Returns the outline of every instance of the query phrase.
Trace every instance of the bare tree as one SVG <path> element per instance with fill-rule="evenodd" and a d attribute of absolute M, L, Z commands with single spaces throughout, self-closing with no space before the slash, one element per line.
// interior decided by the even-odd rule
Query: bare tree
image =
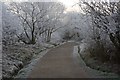
<path fill-rule="evenodd" d="M 61 4 L 55 3 L 49 3 L 33 2 L 25 2 L 21 3 L 12 3 L 11 5 L 11 9 L 10 7 L 11 12 L 12 12 L 18 15 L 18 16 L 21 21 L 21 23 L 23 27 L 23 33 L 22 33 L 19 35 L 16 36 L 22 41 L 27 44 L 35 44 L 36 42 L 36 38 L 37 40 L 38 36 L 42 36 L 40 35 L 48 31 L 49 33 L 48 37 L 49 35 L 50 37 L 53 32 L 55 32 L 52 30 L 56 28 L 51 27 L 53 28 L 50 27 L 50 28 L 47 27 L 52 20 L 52 18 L 50 18 L 50 16 L 54 16 L 55 19 L 56 16 L 53 15 L 57 15 L 54 13 L 52 13 L 52 15 L 50 13 L 51 11 L 58 12 L 60 11 L 56 10 L 55 11 L 55 7 L 57 9 L 58 7 L 57 8 L 56 4 L 61 6 Z M 54 22 L 53 24 L 55 24 Z"/>
<path fill-rule="evenodd" d="M 120 2 L 108 2 L 110 3 L 106 2 L 92 2 L 90 3 L 84 2 L 82 3 L 86 5 L 84 9 L 83 7 L 83 9 L 87 14 L 91 16 L 92 20 L 93 31 L 94 39 L 96 42 L 99 41 L 98 43 L 100 43 L 101 38 L 102 40 L 103 32 L 108 35 L 110 40 L 113 44 L 117 50 L 116 55 L 116 56 L 120 56 L 119 52 L 120 50 L 120 22 L 119 24 L 120 20 L 119 18 L 120 14 L 120 5 L 119 7 L 120 3 Z"/>
<path fill-rule="evenodd" d="M 15 16 L 13 16 L 13 14 L 9 12 L 7 12 L 7 5 L 3 3 L 2 6 L 3 10 L 2 11 L 2 25 L 3 29 L 2 34 L 3 35 L 2 39 L 2 43 L 3 45 L 7 45 L 14 44 L 16 39 L 15 38 L 16 30 L 16 26 L 18 26 L 18 24 L 15 24 L 18 22 Z"/>

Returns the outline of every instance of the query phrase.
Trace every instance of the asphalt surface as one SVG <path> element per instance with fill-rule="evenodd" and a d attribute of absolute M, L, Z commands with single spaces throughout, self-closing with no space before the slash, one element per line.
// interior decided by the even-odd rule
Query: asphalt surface
<path fill-rule="evenodd" d="M 79 63 L 76 63 L 73 57 L 73 48 L 75 45 L 75 43 L 69 42 L 70 43 L 66 43 L 58 47 L 52 49 L 45 55 L 40 59 L 34 68 L 31 72 L 29 76 L 27 77 L 30 78 L 82 78 L 89 77 L 87 73 L 81 68 Z"/>

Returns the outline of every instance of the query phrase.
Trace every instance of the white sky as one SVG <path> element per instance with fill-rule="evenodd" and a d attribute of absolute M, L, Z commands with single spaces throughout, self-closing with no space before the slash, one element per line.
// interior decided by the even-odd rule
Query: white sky
<path fill-rule="evenodd" d="M 79 0 L 57 0 L 61 2 L 65 5 L 66 8 L 66 12 L 69 12 L 69 11 L 76 11 L 76 12 L 79 12 L 80 10 L 78 5 L 75 5 L 77 3 L 79 2 Z M 74 6 L 73 6 L 74 5 Z"/>
<path fill-rule="evenodd" d="M 0 1 L 11 2 L 11 1 L 18 2 L 23 2 L 28 1 L 41 2 L 58 2 L 56 1 L 61 2 L 65 5 L 66 8 L 66 11 L 64 12 L 75 11 L 79 12 L 79 6 L 77 5 L 76 4 L 73 8 L 72 6 L 80 1 L 78 0 L 0 0 Z"/>

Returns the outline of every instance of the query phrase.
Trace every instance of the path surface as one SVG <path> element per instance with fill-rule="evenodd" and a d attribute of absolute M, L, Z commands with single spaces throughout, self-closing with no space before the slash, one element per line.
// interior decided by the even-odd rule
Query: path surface
<path fill-rule="evenodd" d="M 84 70 L 79 66 L 80 65 L 76 63 L 73 57 L 73 48 L 75 44 L 76 43 L 69 43 L 71 42 L 67 43 L 51 50 L 44 56 L 42 57 L 44 58 L 40 59 L 35 67 L 28 77 L 31 78 L 81 78 L 88 77 L 88 73 L 87 75 Z"/>
<path fill-rule="evenodd" d="M 39 60 L 36 65 L 31 72 L 28 77 L 29 78 L 90 78 L 97 77 L 97 78 L 102 76 L 102 75 L 98 75 L 102 73 L 101 72 L 95 71 L 97 70 L 92 70 L 92 69 L 87 67 L 84 63 L 81 58 L 78 60 L 77 61 L 74 53 L 73 55 L 73 49 L 76 50 L 73 48 L 76 44 L 71 42 L 67 42 L 69 43 L 66 43 L 58 47 L 52 49 Z M 102 72 L 103 76 L 106 75 L 103 73 Z"/>

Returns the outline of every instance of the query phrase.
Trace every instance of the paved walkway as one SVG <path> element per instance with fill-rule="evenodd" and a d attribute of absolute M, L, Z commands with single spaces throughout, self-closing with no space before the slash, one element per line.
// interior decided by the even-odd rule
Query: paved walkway
<path fill-rule="evenodd" d="M 85 73 L 85 71 L 81 68 L 79 64 L 76 63 L 73 57 L 73 48 L 75 44 L 76 43 L 72 43 L 70 42 L 68 43 L 67 43 L 51 50 L 44 56 L 42 56 L 44 57 L 40 59 L 35 67 L 28 77 L 31 78 L 81 78 L 88 77 L 87 73 Z"/>
<path fill-rule="evenodd" d="M 47 53 L 38 61 L 36 65 L 31 72 L 28 77 L 29 78 L 96 78 L 94 77 L 99 78 L 103 78 L 101 77 L 106 78 L 104 77 L 111 78 L 109 77 L 113 78 L 115 78 L 117 77 L 112 74 L 110 74 L 99 71 L 92 69 L 86 66 L 84 62 L 80 57 L 78 59 L 78 56 L 74 53 L 73 55 L 73 49 L 76 50 L 73 48 L 76 44 L 72 42 L 67 42 L 69 43 L 66 43 L 58 47 L 52 49 Z"/>

